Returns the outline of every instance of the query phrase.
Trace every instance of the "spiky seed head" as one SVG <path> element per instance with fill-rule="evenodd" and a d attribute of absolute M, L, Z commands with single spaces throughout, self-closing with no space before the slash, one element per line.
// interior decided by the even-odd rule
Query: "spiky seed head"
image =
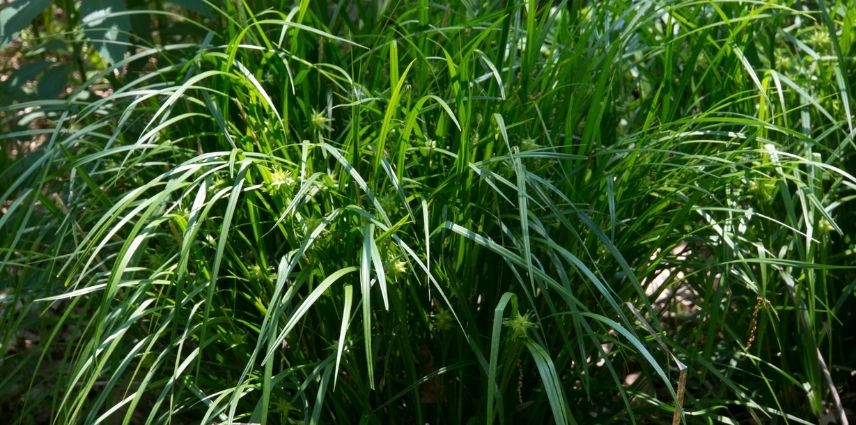
<path fill-rule="evenodd" d="M 525 337 L 530 329 L 534 328 L 535 326 L 530 313 L 521 314 L 519 311 L 510 319 L 504 320 L 504 324 L 509 328 L 513 339 L 517 339 Z"/>

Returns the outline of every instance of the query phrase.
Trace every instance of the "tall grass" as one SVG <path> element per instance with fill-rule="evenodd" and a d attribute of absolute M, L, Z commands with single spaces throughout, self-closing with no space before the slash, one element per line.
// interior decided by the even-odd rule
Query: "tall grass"
<path fill-rule="evenodd" d="M 140 40 L 118 64 L 101 64 L 60 100 L 36 99 L 0 104 L 5 149 L 0 178 L 0 321 L 0 408 L 15 423 L 548 423 L 812 423 L 842 414 L 853 389 L 853 268 L 854 132 L 852 110 L 856 13 L 848 2 L 708 1 L 518 2 L 245 2 L 207 3 L 207 14 L 141 11 L 160 25 L 187 23 L 183 37 Z M 33 153 L 15 153 L 16 140 L 43 139 Z M 40 128 L 25 128 L 27 117 L 40 119 Z"/>

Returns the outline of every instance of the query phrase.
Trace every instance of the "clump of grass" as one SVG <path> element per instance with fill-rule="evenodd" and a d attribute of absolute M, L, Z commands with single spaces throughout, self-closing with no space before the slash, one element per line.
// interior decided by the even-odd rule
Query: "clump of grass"
<path fill-rule="evenodd" d="M 153 39 L 153 47 L 134 46 L 123 61 L 87 74 L 65 100 L 0 105 L 4 141 L 47 135 L 39 149 L 25 155 L 3 155 L 0 231 L 2 346 L 0 402 L 21 423 L 359 423 L 392 422 L 511 423 L 665 422 L 670 421 L 812 423 L 827 412 L 840 416 L 853 389 L 844 384 L 855 363 L 845 325 L 853 319 L 853 223 L 845 207 L 854 199 L 852 92 L 853 10 L 844 2 L 795 8 L 776 2 L 561 2 L 552 6 L 535 1 L 440 4 L 419 1 L 370 4 L 315 2 L 270 6 L 248 1 L 206 8 L 182 43 Z M 21 116 L 37 113 L 47 121 L 42 129 L 19 129 Z M 101 96 L 80 96 L 106 84 L 113 90 Z"/>

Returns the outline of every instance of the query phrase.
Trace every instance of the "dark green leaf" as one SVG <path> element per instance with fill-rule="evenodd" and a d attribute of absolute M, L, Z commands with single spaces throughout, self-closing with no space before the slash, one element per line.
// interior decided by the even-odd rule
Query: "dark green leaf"
<path fill-rule="evenodd" d="M 57 98 L 65 87 L 70 69 L 69 65 L 61 65 L 51 68 L 44 73 L 37 86 L 37 93 L 40 99 L 50 99 Z"/>
<path fill-rule="evenodd" d="M 18 32 L 23 29 L 50 4 L 52 0 L 19 0 L 14 2 L 0 11 L 0 47 L 5 46 L 14 36 Z"/>
<path fill-rule="evenodd" d="M 0 99 L 5 101 L 22 100 L 26 98 L 27 94 L 24 90 L 24 85 L 29 82 L 37 78 L 43 71 L 49 67 L 50 63 L 47 61 L 39 61 L 22 64 L 18 69 L 11 73 L 8 79 L 0 85 L 3 89 L 0 92 Z"/>
<path fill-rule="evenodd" d="M 80 8 L 80 14 L 86 36 L 95 46 L 98 52 L 105 61 L 110 64 L 115 64 L 121 61 L 127 49 L 130 29 L 130 21 L 128 15 L 124 14 L 127 10 L 124 0 L 117 1 L 109 0 L 82 0 Z"/>

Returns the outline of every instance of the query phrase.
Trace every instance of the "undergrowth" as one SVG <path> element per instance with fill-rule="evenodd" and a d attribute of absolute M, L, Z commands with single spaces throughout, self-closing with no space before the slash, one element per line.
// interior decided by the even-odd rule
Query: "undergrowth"
<path fill-rule="evenodd" d="M 846 1 L 795 2 L 771 1 L 452 2 L 244 2 L 131 2 L 98 18 L 150 29 L 110 40 L 75 2 L 55 1 L 2 54 L 23 62 L 46 59 L 42 76 L 6 67 L 0 114 L 4 152 L 0 164 L 0 411 L 15 424 L 174 423 L 671 423 L 811 423 L 841 416 L 854 398 L 854 248 L 854 125 L 856 9 Z M 62 90 L 39 89 L 68 60 Z"/>

